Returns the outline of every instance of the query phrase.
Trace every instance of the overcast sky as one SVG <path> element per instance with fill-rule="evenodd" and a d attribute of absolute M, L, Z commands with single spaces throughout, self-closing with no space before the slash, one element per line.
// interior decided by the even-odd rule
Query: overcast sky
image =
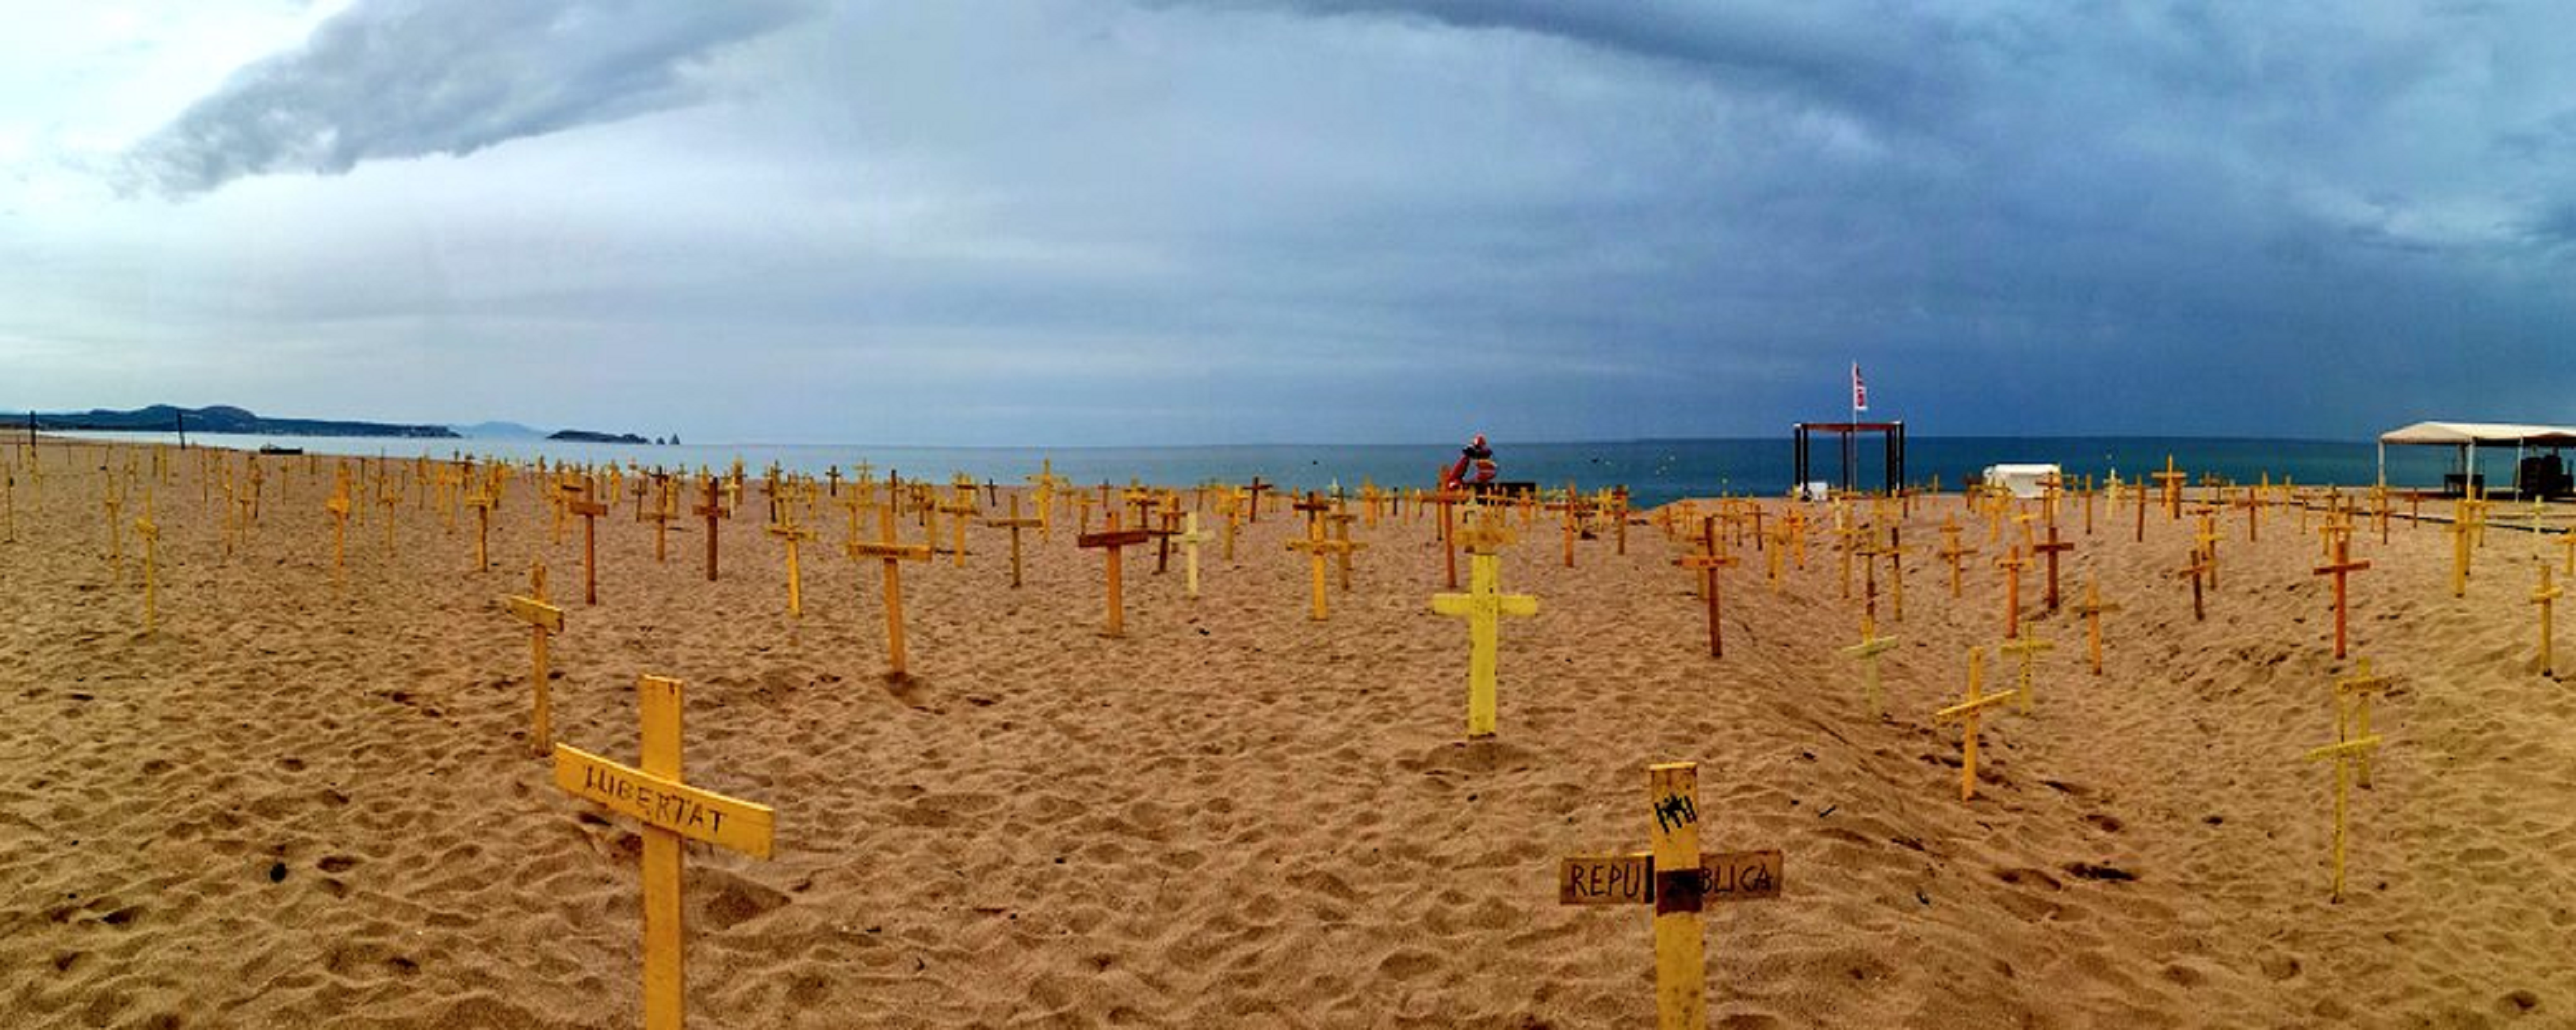
<path fill-rule="evenodd" d="M 2230 433 L 2359 438 L 2419 417 L 2576 422 L 2576 14 L 2566 3 L 2260 3 L 1089 2 L 167 0 L 0 4 L 0 408 L 234 404 L 282 415 L 680 432 L 693 441 L 1014 444 L 1428 441 L 1780 435 L 1791 420 L 1842 418 L 1851 361 L 1868 376 L 1873 414 L 1925 434 Z"/>

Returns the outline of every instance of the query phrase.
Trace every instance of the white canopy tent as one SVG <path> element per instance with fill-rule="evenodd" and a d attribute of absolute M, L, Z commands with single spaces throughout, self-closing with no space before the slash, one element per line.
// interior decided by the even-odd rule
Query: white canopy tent
<path fill-rule="evenodd" d="M 2523 451 L 2529 446 L 2562 447 L 2576 446 L 2576 427 L 2521 424 L 2427 421 L 2413 424 L 2381 434 L 2379 438 L 2378 483 L 2386 486 L 2386 449 L 2388 445 L 2440 445 L 2460 448 L 2463 487 L 2475 481 L 2475 453 L 2478 446 L 2500 447 L 2509 444 L 2515 448 L 2517 476 Z"/>

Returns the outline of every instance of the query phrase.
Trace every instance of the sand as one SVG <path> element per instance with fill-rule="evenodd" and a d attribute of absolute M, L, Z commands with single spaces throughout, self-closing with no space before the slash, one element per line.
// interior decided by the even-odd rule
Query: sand
<path fill-rule="evenodd" d="M 2491 528 L 2466 599 L 2449 596 L 2445 535 L 2434 523 L 2355 538 L 2353 651 L 2399 679 L 2375 717 L 2386 739 L 2371 788 L 2353 793 L 2348 895 L 2328 901 L 2331 768 L 2301 756 L 2333 739 L 2331 618 L 2316 533 L 2274 508 L 2252 544 L 2233 510 L 2205 623 L 2178 578 L 2192 527 L 2153 516 L 2136 544 L 2126 510 L 2089 535 L 2069 508 L 2065 591 L 2098 577 L 2110 614 L 2105 674 L 2085 673 L 2080 622 L 2041 611 L 2039 572 L 2025 573 L 2026 619 L 2058 647 L 2039 659 L 2037 712 L 1989 720 L 1978 799 L 1958 799 L 1959 731 L 1930 717 L 1963 690 L 1967 647 L 1998 642 L 2003 591 L 1981 528 L 1959 601 L 1933 548 L 1958 496 L 1921 500 L 1907 522 L 1906 612 L 1886 664 L 1887 720 L 1868 716 L 1855 666 L 1834 656 L 1858 631 L 1826 534 L 1776 593 L 1753 564 L 1725 573 L 1727 658 L 1713 661 L 1679 546 L 1645 524 L 1580 542 L 1572 569 L 1546 517 L 1503 557 L 1503 584 L 1543 605 L 1502 630 L 1500 737 L 1464 742 L 1465 628 L 1427 610 L 1444 570 L 1429 521 L 1363 526 L 1352 587 L 1315 623 L 1284 511 L 1247 528 L 1233 561 L 1203 551 L 1203 597 L 1130 551 L 1126 638 L 1104 639 L 1100 554 L 1030 534 L 1026 587 L 1010 589 L 1005 533 L 977 527 L 968 556 L 904 568 L 913 679 L 887 682 L 878 566 L 808 546 L 803 618 L 787 615 L 782 558 L 756 493 L 722 532 L 722 579 L 703 579 L 703 521 L 676 523 L 666 564 L 623 498 L 600 524 L 599 605 L 581 604 L 579 522 L 558 543 L 525 481 L 495 519 L 493 570 L 475 571 L 471 511 L 451 530 L 415 496 L 396 511 L 392 554 L 374 506 L 349 530 L 345 573 L 330 568 L 329 459 L 275 459 L 257 527 L 231 558 L 193 454 L 155 494 L 163 536 L 160 632 L 142 634 L 137 569 L 112 573 L 99 484 L 137 450 L 46 444 L 41 488 L 13 447 L 15 541 L 0 545 L 0 1005 L 12 1027 L 632 1027 L 640 1024 L 638 826 L 565 796 L 530 747 L 527 632 L 498 605 L 542 555 L 570 626 L 552 649 L 558 738 L 633 762 L 639 673 L 685 680 L 687 779 L 779 810 L 775 860 L 687 849 L 689 1008 L 695 1027 L 1603 1027 L 1654 1019 L 1647 910 L 1557 905 L 1558 859 L 1646 846 L 1645 765 L 1698 761 L 1705 846 L 1786 852 L 1784 897 L 1713 909 L 1707 928 L 1711 1025 L 1723 1027 L 2192 1027 L 2576 1025 L 2576 701 L 2536 664 L 2533 553 L 2560 562 L 2556 540 Z"/>

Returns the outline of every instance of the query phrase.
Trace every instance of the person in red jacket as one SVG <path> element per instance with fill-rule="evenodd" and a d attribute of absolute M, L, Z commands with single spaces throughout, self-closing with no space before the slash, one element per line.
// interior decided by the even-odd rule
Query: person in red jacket
<path fill-rule="evenodd" d="M 1462 451 L 1459 459 L 1444 476 L 1440 485 L 1444 491 L 1457 489 L 1470 484 L 1481 486 L 1492 482 L 1496 477 L 1498 469 L 1485 437 L 1478 433 Z"/>

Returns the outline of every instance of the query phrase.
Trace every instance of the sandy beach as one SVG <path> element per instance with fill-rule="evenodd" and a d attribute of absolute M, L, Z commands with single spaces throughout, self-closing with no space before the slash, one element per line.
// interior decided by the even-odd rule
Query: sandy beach
<path fill-rule="evenodd" d="M 2576 1022 L 2576 699 L 2538 664 L 2537 564 L 2569 582 L 2563 506 L 2543 535 L 2520 530 L 2529 506 L 2496 505 L 2463 599 L 2453 598 L 2444 524 L 2406 520 L 2352 534 L 2351 656 L 2338 661 L 2316 512 L 2220 510 L 2219 580 L 2197 622 L 2184 568 L 2196 523 L 2103 507 L 2090 533 L 2075 497 L 2059 513 L 2066 606 L 2093 580 L 2107 603 L 2103 673 L 2087 671 L 2082 620 L 2044 607 L 2044 565 L 2021 573 L 2022 620 L 2054 647 L 2035 658 L 2035 711 L 1987 718 L 1976 799 L 1959 799 L 1960 729 L 1932 718 L 1965 689 L 1969 648 L 1986 647 L 1986 690 L 2009 689 L 2000 547 L 1957 493 L 1881 505 L 1905 543 L 1902 620 L 1880 562 L 1886 718 L 1870 715 L 1856 662 L 1863 581 L 1845 591 L 1829 505 L 1807 504 L 1806 562 L 1771 587 L 1749 537 L 1722 578 L 1726 657 L 1714 660 L 1682 544 L 1635 512 L 1623 555 L 1606 519 L 1565 565 L 1557 516 L 1542 510 L 1501 556 L 1503 587 L 1541 606 L 1502 627 L 1498 736 L 1465 739 L 1466 627 L 1428 607 L 1447 582 L 1436 521 L 1412 509 L 1357 526 L 1351 585 L 1311 620 L 1302 520 L 1274 499 L 1234 545 L 1202 544 L 1199 598 L 1145 546 L 1126 553 L 1125 637 L 1104 638 L 1102 555 L 1075 547 L 1071 511 L 1025 536 L 1025 586 L 1011 588 L 1008 532 L 975 524 L 962 568 L 947 553 L 902 568 L 911 677 L 889 682 L 879 564 L 841 556 L 848 513 L 830 497 L 804 515 L 803 616 L 788 614 L 784 556 L 755 483 L 720 532 L 720 578 L 705 579 L 703 519 L 675 520 L 665 561 L 625 495 L 597 522 L 598 604 L 582 603 L 582 524 L 557 535 L 534 476 L 514 480 L 491 521 L 492 567 L 476 570 L 474 516 L 413 481 L 390 510 L 362 497 L 333 570 L 332 458 L 268 458 L 257 518 L 228 555 L 218 460 L 241 478 L 248 455 L 171 451 L 153 494 L 159 628 L 146 634 L 135 534 L 153 451 L 55 442 L 9 449 L 14 540 L 0 544 L 0 898 L 0 1007 L 18 1027 L 632 1027 L 640 1024 L 639 824 L 564 794 L 531 743 L 528 630 L 502 607 L 541 558 L 567 630 L 550 645 L 556 738 L 623 763 L 637 758 L 637 676 L 684 681 L 686 781 L 777 809 L 773 860 L 691 844 L 685 874 L 689 1014 L 694 1027 L 1612 1027 L 1652 1023 L 1655 957 L 1645 909 L 1558 905 L 1559 859 L 1647 846 L 1646 766 L 1697 761 L 1704 845 L 1785 852 L 1783 897 L 1710 909 L 1705 940 L 1712 1027 L 2495 1027 Z M 2332 685 L 2365 658 L 2395 681 L 2376 703 L 2373 784 L 2352 792 L 2346 896 L 2329 901 L 2334 766 L 2304 756 L 2337 739 Z M 1955 517 L 1972 547 L 1955 601 L 1938 527 Z M 101 489 L 132 469 L 117 566 Z"/>

